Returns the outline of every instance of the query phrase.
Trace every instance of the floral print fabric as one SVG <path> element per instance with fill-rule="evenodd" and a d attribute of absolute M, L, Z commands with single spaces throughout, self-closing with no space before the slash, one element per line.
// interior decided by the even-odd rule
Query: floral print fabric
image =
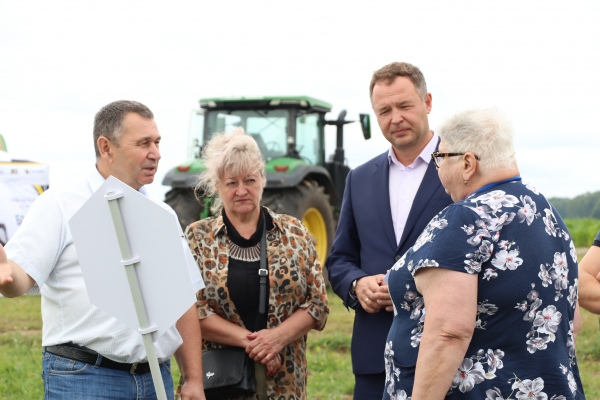
<path fill-rule="evenodd" d="M 269 303 L 267 328 L 275 328 L 300 308 L 307 309 L 309 313 L 317 322 L 313 329 L 320 330 L 324 328 L 329 312 L 326 290 L 319 259 L 310 238 L 310 234 L 297 218 L 286 215 L 276 214 L 268 210 L 273 220 L 274 228 L 267 232 L 267 252 L 269 275 Z M 227 285 L 228 259 L 230 242 L 228 238 L 222 215 L 198 221 L 188 226 L 185 233 L 192 252 L 202 274 L 206 287 L 197 293 L 198 316 L 201 320 L 215 314 L 237 325 L 244 326 L 242 321 L 230 297 Z M 287 400 L 306 399 L 307 368 L 306 363 L 306 337 L 302 337 L 285 346 L 280 354 L 284 358 L 280 370 L 274 377 L 266 377 L 268 399 Z M 203 350 L 221 347 L 217 343 L 204 341 Z M 254 399 L 259 397 L 251 396 L 247 399 Z"/>
<path fill-rule="evenodd" d="M 478 283 L 477 317 L 474 322 L 475 330 L 470 345 L 446 395 L 446 399 L 476 399 L 480 400 L 523 399 L 585 399 L 576 362 L 573 322 L 578 290 L 577 259 L 575 248 L 564 223 L 556 211 L 534 187 L 517 181 L 495 185 L 447 207 L 430 222 L 414 245 L 390 270 L 389 287 L 394 306 L 394 321 L 389 333 L 384 357 L 386 361 L 386 383 L 384 399 L 410 399 L 419 347 L 426 316 L 426 305 L 414 282 L 414 273 L 424 267 L 443 268 L 479 276 Z"/>

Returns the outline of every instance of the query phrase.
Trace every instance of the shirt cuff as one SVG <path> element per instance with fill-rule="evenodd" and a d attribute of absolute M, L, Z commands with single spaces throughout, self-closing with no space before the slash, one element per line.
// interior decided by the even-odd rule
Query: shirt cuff
<path fill-rule="evenodd" d="M 359 303 L 358 299 L 355 295 L 350 292 L 349 291 L 348 297 L 348 301 L 346 305 L 346 306 L 354 309 L 357 305 Z"/>

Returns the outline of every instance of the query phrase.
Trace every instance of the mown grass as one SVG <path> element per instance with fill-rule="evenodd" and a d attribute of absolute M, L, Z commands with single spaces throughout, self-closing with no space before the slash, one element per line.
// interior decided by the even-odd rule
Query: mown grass
<path fill-rule="evenodd" d="M 309 373 L 308 378 L 308 398 L 321 400 L 330 399 L 351 399 L 354 385 L 350 356 L 350 345 L 354 312 L 349 312 L 343 305 L 342 300 L 329 290 L 329 300 L 330 314 L 325 329 L 321 332 L 311 331 L 308 338 L 308 349 L 307 360 Z"/>
<path fill-rule="evenodd" d="M 0 399 L 40 399 L 44 397 L 41 373 L 41 331 L 40 300 L 39 296 L 26 296 L 13 299 L 0 298 Z"/>
<path fill-rule="evenodd" d="M 600 219 L 564 219 L 565 223 L 576 247 L 581 248 L 589 248 L 592 244 L 597 234 L 600 230 Z"/>

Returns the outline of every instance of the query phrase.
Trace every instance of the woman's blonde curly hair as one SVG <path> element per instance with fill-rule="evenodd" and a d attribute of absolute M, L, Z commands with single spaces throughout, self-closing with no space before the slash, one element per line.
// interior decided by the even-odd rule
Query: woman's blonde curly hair
<path fill-rule="evenodd" d="M 221 210 L 223 203 L 217 192 L 217 186 L 227 173 L 236 176 L 240 174 L 251 174 L 258 171 L 262 179 L 262 188 L 266 186 L 265 163 L 256 141 L 241 128 L 235 130 L 232 134 L 223 133 L 215 133 L 211 139 L 204 147 L 202 151 L 202 158 L 204 162 L 205 171 L 199 175 L 199 181 L 195 189 L 196 196 L 213 198 L 213 204 L 210 211 L 215 214 Z"/>

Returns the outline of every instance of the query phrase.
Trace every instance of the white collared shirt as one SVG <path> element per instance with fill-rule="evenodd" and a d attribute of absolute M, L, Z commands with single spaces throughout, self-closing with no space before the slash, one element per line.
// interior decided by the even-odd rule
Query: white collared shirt
<path fill-rule="evenodd" d="M 401 239 L 414 199 L 431 160 L 431 153 L 434 152 L 438 142 L 438 136 L 434 133 L 432 138 L 412 164 L 408 166 L 404 166 L 397 158 L 391 146 L 388 153 L 389 169 L 389 190 L 391 211 L 397 246 Z"/>
<path fill-rule="evenodd" d="M 20 265 L 39 285 L 42 297 L 42 315 L 43 321 L 42 346 L 49 346 L 71 342 L 87 347 L 112 360 L 125 363 L 141 362 L 148 360 L 141 335 L 123 323 L 110 316 L 90 303 L 70 231 L 68 221 L 105 181 L 101 174 L 95 169 L 87 178 L 67 187 L 52 187 L 41 195 L 32 205 L 16 233 L 9 241 L 5 248 L 8 258 Z M 159 362 L 167 361 L 182 343 L 181 337 L 173 325 L 154 345 Z M 146 196 L 143 186 L 139 191 Z M 110 295 L 111 288 L 107 286 L 106 291 Z"/>

